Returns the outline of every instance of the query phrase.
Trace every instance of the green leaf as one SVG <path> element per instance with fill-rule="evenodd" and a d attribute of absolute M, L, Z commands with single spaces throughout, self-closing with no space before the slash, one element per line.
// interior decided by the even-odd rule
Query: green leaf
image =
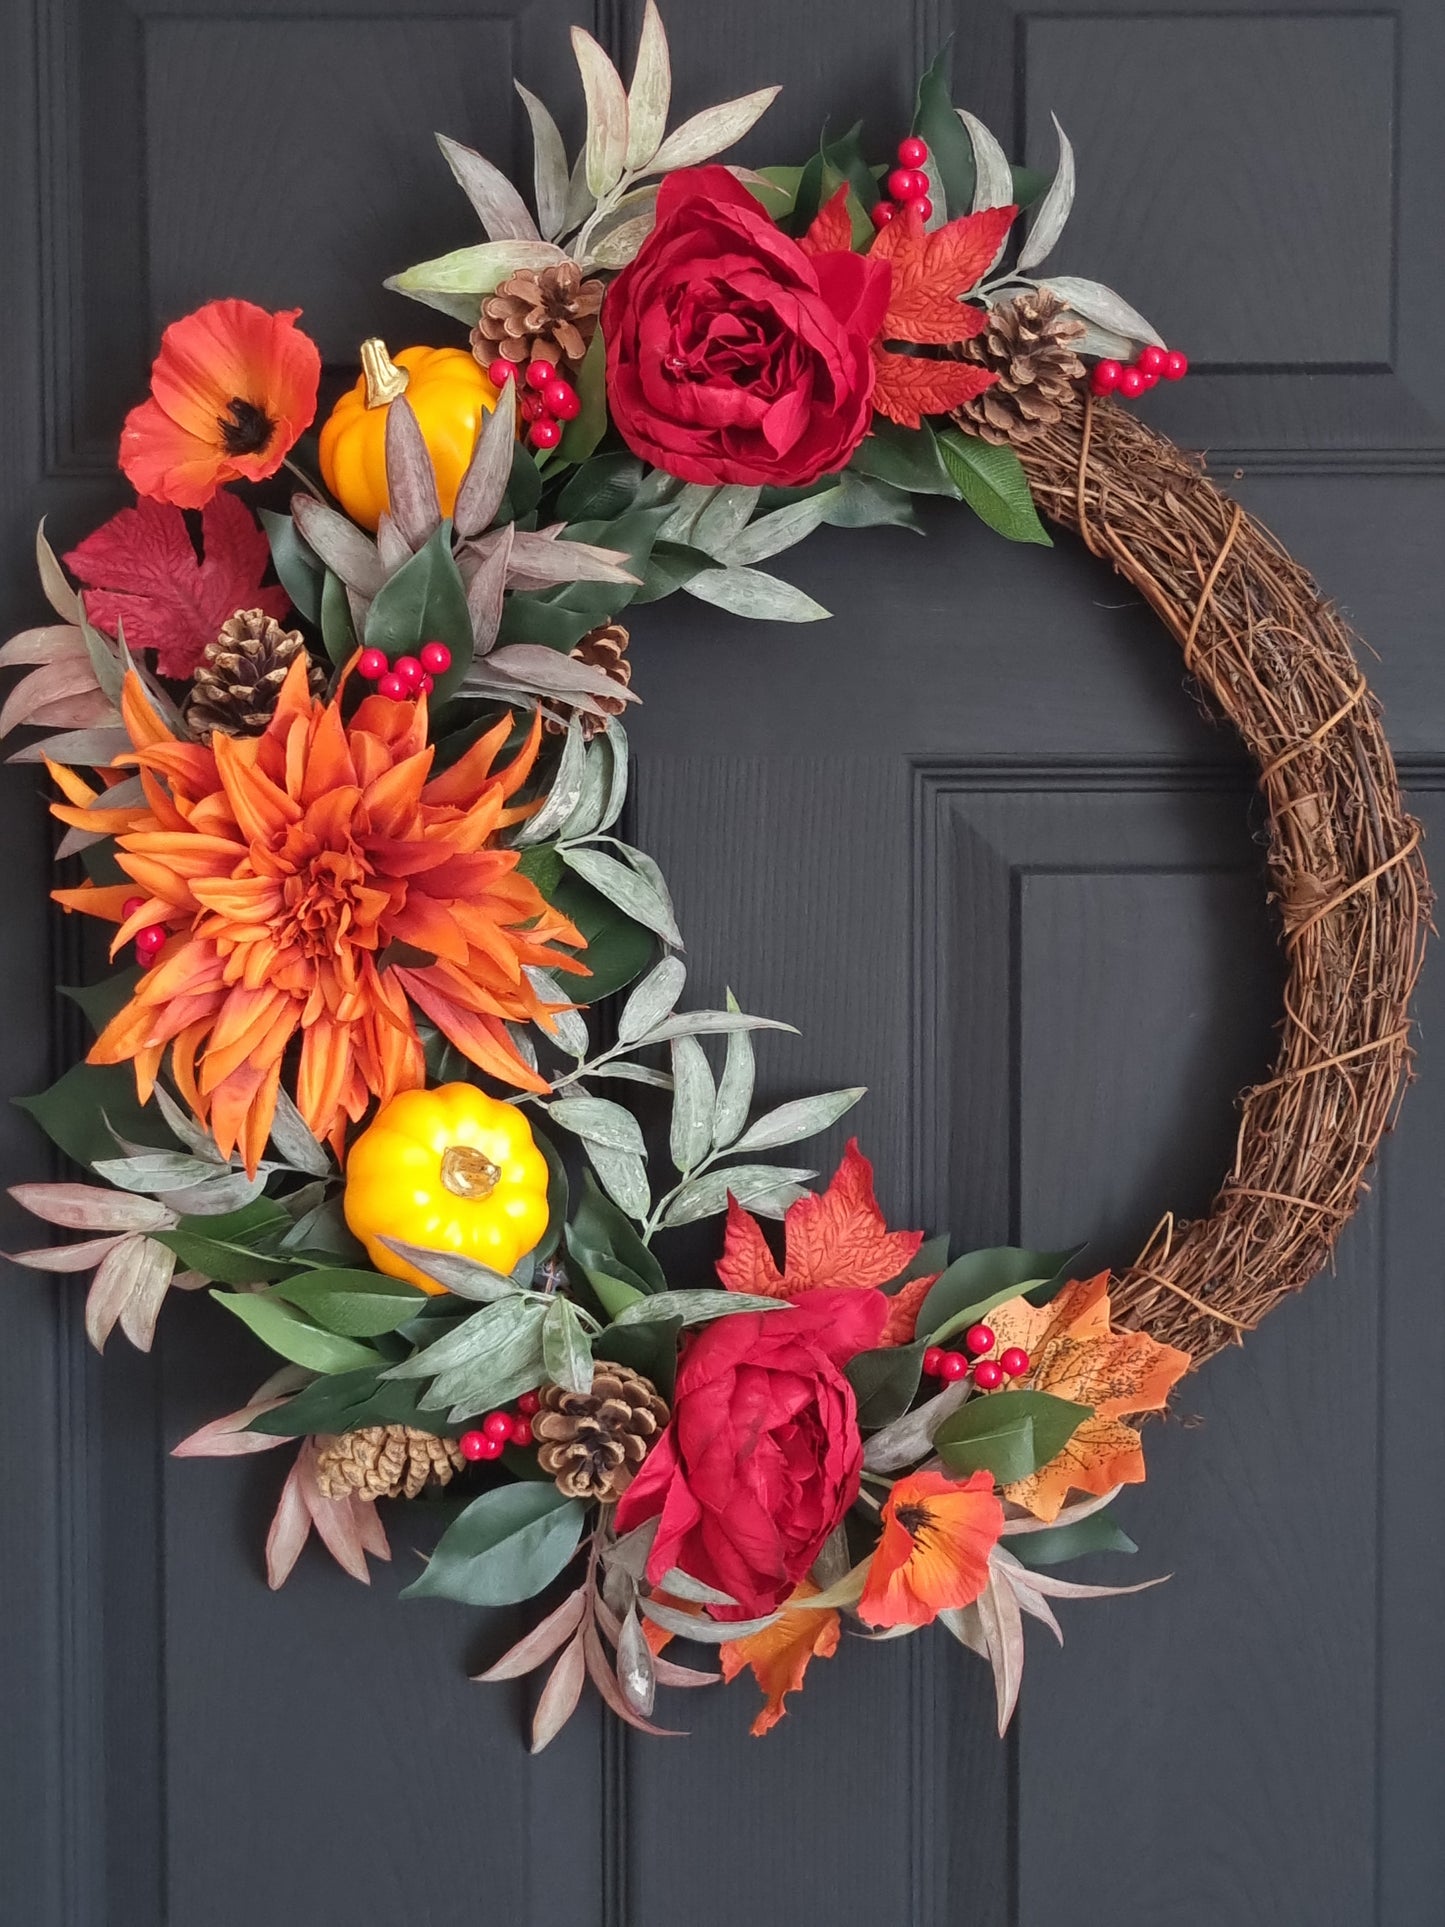
<path fill-rule="evenodd" d="M 244 1322 L 261 1341 L 282 1357 L 323 1374 L 351 1372 L 366 1366 L 376 1355 L 368 1347 L 315 1326 L 288 1305 L 269 1296 L 232 1294 L 214 1290 L 210 1295 Z"/>
<path fill-rule="evenodd" d="M 93 984 L 81 986 L 56 985 L 59 992 L 83 1011 L 92 1029 L 98 1034 L 131 998 L 142 974 L 138 965 L 132 965 L 117 971 Z"/>
<path fill-rule="evenodd" d="M 838 478 L 836 497 L 824 517 L 825 525 L 846 528 L 857 528 L 877 526 L 899 526 L 919 530 L 919 524 L 911 499 L 903 490 L 849 469 Z"/>
<path fill-rule="evenodd" d="M 277 1284 L 273 1294 L 300 1309 L 316 1324 L 343 1337 L 363 1339 L 395 1330 L 428 1303 L 428 1295 L 413 1284 L 372 1271 L 346 1268 L 317 1269 Z"/>
<path fill-rule="evenodd" d="M 556 513 L 565 524 L 594 519 L 605 522 L 619 517 L 634 505 L 644 474 L 643 463 L 630 453 L 610 453 L 591 457 L 580 464 L 561 490 L 556 503 Z"/>
<path fill-rule="evenodd" d="M 366 620 L 365 645 L 382 650 L 390 659 L 417 652 L 425 641 L 440 640 L 452 651 L 452 665 L 437 681 L 431 703 L 437 708 L 455 691 L 471 663 L 473 638 L 465 586 L 451 552 L 451 523 L 444 520 L 421 548 L 384 583 L 371 604 Z"/>
<path fill-rule="evenodd" d="M 945 192 L 947 214 L 951 219 L 969 212 L 972 208 L 975 180 L 975 166 L 972 145 L 953 105 L 948 77 L 948 50 L 945 46 L 919 81 L 911 131 L 926 142 Z"/>
<path fill-rule="evenodd" d="M 889 1295 L 893 1295 L 909 1282 L 926 1275 L 940 1276 L 947 1266 L 950 1234 L 941 1234 L 923 1242 L 908 1265 L 894 1278 L 886 1282 L 881 1288 Z"/>
<path fill-rule="evenodd" d="M 844 1367 L 857 1399 L 859 1427 L 865 1432 L 875 1431 L 897 1419 L 910 1407 L 919 1389 L 924 1342 L 919 1340 L 907 1345 L 880 1348 L 856 1354 Z"/>
<path fill-rule="evenodd" d="M 1135 1553 L 1138 1549 L 1134 1541 L 1102 1511 L 1071 1524 L 1048 1528 L 1035 1533 L 1011 1534 L 1007 1541 L 1008 1550 L 1025 1566 L 1044 1568 L 1088 1554 L 1099 1552 Z"/>
<path fill-rule="evenodd" d="M 1013 1247 L 996 1247 L 965 1253 L 952 1263 L 934 1283 L 918 1314 L 917 1331 L 938 1343 L 937 1333 L 946 1325 L 954 1327 L 961 1319 L 970 1323 L 1003 1302 L 1019 1294 L 1026 1285 L 1056 1278 L 1076 1252 L 1039 1252 Z"/>
<path fill-rule="evenodd" d="M 555 1296 L 547 1308 L 543 1321 L 541 1335 L 543 1363 L 548 1378 L 566 1390 L 584 1394 L 592 1388 L 593 1362 L 589 1340 L 575 1309 L 565 1297 Z"/>
<path fill-rule="evenodd" d="M 996 446 L 950 428 L 937 437 L 941 455 L 964 500 L 987 525 L 1008 539 L 1052 547 L 1052 542 L 1037 513 L 1023 468 L 1015 451 L 1004 445 Z"/>
<path fill-rule="evenodd" d="M 208 1218 L 184 1219 L 173 1229 L 152 1234 L 176 1253 L 184 1268 L 194 1270 L 217 1283 L 236 1285 L 273 1282 L 296 1270 L 295 1257 L 279 1248 L 279 1241 L 291 1228 L 290 1216 L 273 1200 L 263 1198 L 237 1212 Z"/>
<path fill-rule="evenodd" d="M 755 1210 L 787 1189 L 807 1183 L 817 1174 L 811 1170 L 756 1164 L 713 1169 L 691 1180 L 679 1189 L 663 1220 L 665 1226 L 673 1228 L 725 1211 L 729 1193 L 743 1206 Z"/>
<path fill-rule="evenodd" d="M 643 1301 L 646 1295 L 635 1286 L 612 1276 L 590 1264 L 582 1257 L 573 1252 L 574 1261 L 582 1270 L 609 1319 L 614 1319 L 629 1305 Z"/>
<path fill-rule="evenodd" d="M 605 1196 L 589 1171 L 583 1177 L 581 1196 L 572 1225 L 568 1229 L 569 1248 L 586 1249 L 589 1263 L 601 1259 L 603 1268 L 647 1294 L 667 1290 L 666 1276 L 655 1254 L 644 1242 L 627 1216 Z"/>
<path fill-rule="evenodd" d="M 919 493 L 941 495 L 956 499 L 961 493 L 940 452 L 937 437 L 927 422 L 916 432 L 876 417 L 874 429 L 861 443 L 848 464 L 852 471 L 912 494 Z"/>
<path fill-rule="evenodd" d="M 1052 172 L 1015 165 L 1011 169 L 1014 200 L 1021 212 L 1028 210 L 1046 193 L 1053 179 Z"/>
<path fill-rule="evenodd" d="M 650 1380 L 666 1400 L 672 1399 L 677 1367 L 677 1341 L 682 1328 L 682 1320 L 674 1316 L 651 1324 L 623 1326 L 612 1323 L 593 1340 L 594 1357 L 627 1365 Z"/>
<path fill-rule="evenodd" d="M 134 1071 L 130 1065 L 99 1066 L 84 1063 L 76 1064 L 44 1092 L 17 1101 L 64 1152 L 82 1166 L 116 1154 L 117 1143 L 106 1120 L 126 1139 L 171 1149 L 175 1142 L 155 1107 L 142 1107 L 137 1100 Z"/>
<path fill-rule="evenodd" d="M 665 1290 L 640 1299 L 624 1308 L 614 1319 L 612 1328 L 623 1328 L 676 1318 L 684 1325 L 699 1324 L 739 1312 L 778 1310 L 786 1305 L 785 1300 L 735 1292 L 720 1288 L 697 1288 L 684 1290 Z"/>
<path fill-rule="evenodd" d="M 935 1434 L 934 1445 L 950 1471 L 964 1477 L 980 1469 L 989 1471 L 1000 1485 L 1024 1479 L 1058 1455 L 1093 1408 L 1036 1391 L 1022 1390 L 975 1396 L 943 1421 Z"/>
<path fill-rule="evenodd" d="M 685 587 L 701 572 L 717 568 L 714 559 L 704 551 L 687 544 L 658 539 L 650 552 L 641 587 L 634 592 L 632 600 L 640 604 L 654 601 Z"/>
<path fill-rule="evenodd" d="M 572 846 L 562 849 L 563 861 L 584 881 L 637 924 L 679 947 L 682 942 L 672 911 L 653 885 L 634 868 L 603 851 L 590 846 Z"/>
<path fill-rule="evenodd" d="M 595 330 L 578 372 L 576 388 L 581 404 L 580 412 L 566 426 L 554 457 L 557 463 L 579 463 L 592 454 L 606 430 L 607 420 L 605 389 L 605 344 L 600 324 Z"/>
<path fill-rule="evenodd" d="M 779 1148 L 816 1135 L 830 1128 L 866 1094 L 866 1087 L 853 1087 L 788 1102 L 755 1120 L 732 1147 L 738 1154 Z"/>
<path fill-rule="evenodd" d="M 567 1566 L 579 1543 L 586 1514 L 581 1502 L 567 1498 L 552 1484 L 521 1482 L 488 1491 L 468 1505 L 441 1538 L 421 1577 L 401 1594 L 406 1598 L 445 1598 L 476 1606 L 498 1606 L 528 1600 L 550 1583 Z"/>
<path fill-rule="evenodd" d="M 419 1401 L 423 1385 L 392 1383 L 380 1379 L 385 1362 L 378 1358 L 369 1369 L 324 1377 L 299 1392 L 283 1406 L 257 1416 L 246 1429 L 271 1436 L 298 1437 L 316 1433 L 338 1434 L 357 1427 L 378 1424 L 409 1424 L 435 1433 L 447 1431 L 435 1413 L 422 1412 Z"/>
<path fill-rule="evenodd" d="M 713 567 L 693 574 L 685 585 L 687 592 L 712 605 L 746 619 L 808 622 L 827 618 L 830 612 L 798 587 L 764 571 L 749 567 Z"/>
<path fill-rule="evenodd" d="M 299 534 L 290 515 L 263 508 L 257 511 L 266 533 L 276 574 L 298 612 L 311 623 L 319 625 L 321 618 L 322 591 L 325 573 L 324 565 Z"/>
<path fill-rule="evenodd" d="M 323 579 L 320 602 L 320 624 L 324 646 L 331 661 L 338 667 L 344 665 L 358 647 L 345 586 L 336 574 L 328 568 Z"/>
<path fill-rule="evenodd" d="M 511 522 L 522 523 L 540 501 L 543 487 L 542 477 L 530 452 L 523 442 L 519 441 L 514 452 L 511 472 L 506 493 L 492 524 L 495 529 Z"/>

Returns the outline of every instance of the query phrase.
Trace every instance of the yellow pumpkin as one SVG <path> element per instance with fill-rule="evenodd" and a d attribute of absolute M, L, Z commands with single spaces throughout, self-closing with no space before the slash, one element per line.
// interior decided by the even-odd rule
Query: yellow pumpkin
<path fill-rule="evenodd" d="M 382 1237 L 475 1260 L 504 1275 L 540 1241 L 548 1226 L 548 1166 L 519 1107 L 494 1098 L 470 1084 L 459 1082 L 431 1089 L 406 1091 L 391 1099 L 354 1143 L 347 1157 L 343 1206 L 346 1221 L 377 1269 L 434 1293 L 445 1289 L 381 1242 Z"/>
<path fill-rule="evenodd" d="M 385 457 L 386 420 L 391 402 L 404 393 L 418 421 L 435 469 L 441 512 L 450 516 L 485 414 L 496 406 L 497 389 L 470 353 L 459 348 L 415 346 L 401 349 L 393 361 L 380 338 L 361 344 L 362 373 L 354 387 L 341 396 L 320 432 L 319 452 L 322 475 L 329 490 L 357 523 L 374 531 L 388 504 Z"/>

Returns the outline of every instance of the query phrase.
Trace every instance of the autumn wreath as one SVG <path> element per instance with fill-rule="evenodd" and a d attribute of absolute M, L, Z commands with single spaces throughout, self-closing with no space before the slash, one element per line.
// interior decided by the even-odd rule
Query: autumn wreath
<path fill-rule="evenodd" d="M 282 1361 L 249 1402 L 176 1446 L 191 1457 L 292 1448 L 266 1550 L 279 1587 L 312 1531 L 355 1578 L 389 1551 L 379 1501 L 410 1500 L 431 1552 L 409 1595 L 499 1607 L 558 1590 L 545 1614 L 482 1677 L 549 1671 L 535 1711 L 534 1748 L 568 1719 L 588 1677 L 621 1718 L 652 1732 L 655 1689 L 756 1674 L 765 1732 L 849 1618 L 877 1639 L 939 1623 L 993 1663 L 1002 1729 L 1017 1697 L 1025 1613 L 1058 1630 L 1051 1601 L 1115 1591 L 1058 1577 L 1073 1554 L 1133 1550 L 1110 1508 L 1145 1471 L 1137 1415 L 1162 1409 L 1180 1376 L 1318 1270 L 1355 1201 L 1400 1085 L 1425 906 L 1417 837 L 1346 631 L 1292 560 L 1188 459 L 1117 404 L 1188 369 L 1118 294 L 1044 269 L 1074 196 L 1068 140 L 1050 177 L 1017 168 L 930 68 L 893 163 L 878 166 L 850 133 L 796 167 L 732 168 L 714 160 L 757 121 L 773 89 L 706 111 L 668 133 L 669 49 L 650 0 L 630 89 L 589 34 L 573 30 L 589 120 L 574 165 L 544 104 L 522 88 L 535 139 L 534 205 L 475 151 L 440 143 L 489 236 L 390 282 L 469 330 L 453 347 L 362 345 L 360 377 L 308 444 L 322 368 L 296 314 L 219 300 L 170 325 L 119 454 L 138 498 L 59 562 L 40 534 L 40 575 L 57 620 L 12 639 L 0 661 L 24 669 L 0 720 L 46 731 L 17 756 L 45 763 L 60 794 L 62 906 L 110 924 L 113 973 L 74 993 L 96 1033 L 86 1058 L 27 1107 L 86 1177 L 15 1187 L 23 1206 L 82 1238 L 16 1254 L 37 1270 L 92 1273 L 86 1330 L 149 1347 L 167 1291 L 202 1286 Z M 1005 537 L 1047 543 L 1039 509 L 1114 562 L 1177 636 L 1187 667 L 1259 761 L 1290 980 L 1279 1064 L 1246 1101 L 1237 1161 L 1206 1220 L 1162 1228 L 1128 1273 L 1085 1275 L 1072 1252 L 969 1251 L 887 1224 L 856 1141 L 826 1186 L 772 1154 L 833 1127 L 864 1093 L 844 1089 L 754 1113 L 753 1032 L 782 1026 L 737 1008 L 685 1009 L 682 938 L 657 864 L 626 840 L 628 641 L 620 610 L 680 590 L 744 617 L 801 621 L 827 612 L 762 565 L 821 525 L 909 524 L 915 494 L 959 498 Z M 721 1216 L 715 1276 L 692 1275 L 667 1234 Z M 299 484 L 287 507 L 248 507 L 229 485 L 264 483 L 286 467 Z M 721 1673 L 679 1662 L 672 1641 L 717 1646 Z"/>

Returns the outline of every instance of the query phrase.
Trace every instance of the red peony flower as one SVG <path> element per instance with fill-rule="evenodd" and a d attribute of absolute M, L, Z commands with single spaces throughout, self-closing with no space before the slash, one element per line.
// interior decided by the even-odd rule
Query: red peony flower
<path fill-rule="evenodd" d="M 658 1585 L 673 1566 L 733 1597 L 736 1608 L 714 1608 L 718 1617 L 744 1619 L 771 1613 L 806 1576 L 826 1540 L 857 1496 L 862 1453 L 855 1398 L 842 1367 L 850 1357 L 879 1343 L 889 1303 L 878 1291 L 821 1294 L 788 1310 L 731 1314 L 708 1325 L 690 1342 L 677 1375 L 673 1420 L 617 1506 L 616 1527 L 623 1533 L 660 1514 L 659 1529 L 648 1561 L 648 1580 Z"/>
<path fill-rule="evenodd" d="M 886 262 L 841 250 L 810 251 L 781 232 L 750 193 L 722 166 L 706 166 L 669 175 L 659 191 L 656 226 L 633 262 L 616 277 L 604 304 L 608 399 L 613 421 L 632 451 L 673 475 L 701 484 L 800 485 L 842 468 L 869 428 L 874 374 L 872 347 L 886 310 L 891 272 Z"/>
<path fill-rule="evenodd" d="M 128 415 L 121 437 L 119 464 L 138 493 L 185 508 L 204 507 L 222 484 L 239 479 L 259 480 L 274 474 L 316 413 L 321 358 L 314 342 L 295 326 L 300 309 L 271 313 L 242 299 L 211 302 L 166 328 L 152 371 L 152 396 Z"/>

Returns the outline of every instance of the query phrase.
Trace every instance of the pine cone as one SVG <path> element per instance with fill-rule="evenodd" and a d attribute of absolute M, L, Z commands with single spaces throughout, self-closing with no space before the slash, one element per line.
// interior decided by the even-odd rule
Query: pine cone
<path fill-rule="evenodd" d="M 287 672 L 298 655 L 307 660 L 311 694 L 319 697 L 325 690 L 326 671 L 310 659 L 301 633 L 286 629 L 259 609 L 237 611 L 225 622 L 217 639 L 208 645 L 193 675 L 192 688 L 184 708 L 187 723 L 204 742 L 216 732 L 232 736 L 259 736 L 271 721 Z"/>
<path fill-rule="evenodd" d="M 1055 425 L 1072 400 L 1075 387 L 1086 372 L 1072 345 L 1084 335 L 1084 326 L 1049 290 L 1039 289 L 990 309 L 987 329 L 960 346 L 961 357 L 998 373 L 998 381 L 956 410 L 954 418 L 961 428 L 991 443 L 1022 445 Z"/>
<path fill-rule="evenodd" d="M 601 1360 L 595 1366 L 590 1393 L 577 1394 L 551 1383 L 539 1392 L 539 1409 L 532 1419 L 533 1436 L 539 1444 L 538 1462 L 568 1497 L 612 1503 L 624 1493 L 669 1418 L 669 1408 L 649 1379 L 623 1365 Z"/>
<path fill-rule="evenodd" d="M 602 625 L 586 634 L 569 654 L 578 661 L 601 670 L 623 690 L 631 685 L 631 664 L 625 658 L 630 632 L 621 624 L 614 621 Z M 623 698 L 600 695 L 594 698 L 605 712 L 602 717 L 588 711 L 579 711 L 584 740 L 589 742 L 606 728 L 607 717 L 622 715 L 627 705 Z M 573 713 L 570 705 L 557 699 L 544 719 L 544 729 L 551 734 L 564 734 L 568 717 Z"/>
<path fill-rule="evenodd" d="M 482 300 L 479 320 L 470 337 L 474 356 L 484 366 L 498 356 L 519 364 L 535 358 L 574 368 L 580 363 L 595 332 L 603 295 L 603 284 L 597 279 L 584 280 L 577 264 L 569 261 L 538 271 L 522 270 L 501 282 L 495 291 Z"/>
<path fill-rule="evenodd" d="M 315 1460 L 317 1483 L 323 1495 L 329 1498 L 356 1496 L 366 1500 L 418 1496 L 429 1482 L 444 1487 L 465 1462 L 456 1443 L 409 1426 L 395 1424 L 364 1427 L 318 1440 Z"/>

